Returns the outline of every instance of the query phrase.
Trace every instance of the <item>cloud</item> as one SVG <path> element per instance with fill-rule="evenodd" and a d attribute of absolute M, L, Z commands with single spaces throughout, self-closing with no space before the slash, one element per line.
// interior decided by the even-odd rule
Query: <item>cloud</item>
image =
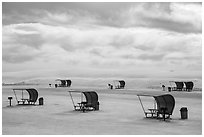
<path fill-rule="evenodd" d="M 85 68 L 87 72 L 92 73 L 92 69 L 98 70 L 102 73 L 109 70 L 120 72 L 124 72 L 131 76 L 134 71 L 134 77 L 138 73 L 144 73 L 149 70 L 159 73 L 158 68 L 163 71 L 168 70 L 187 69 L 196 71 L 201 69 L 191 66 L 196 63 L 198 68 L 202 62 L 202 54 L 201 50 L 202 44 L 202 37 L 200 33 L 199 18 L 200 5 L 190 4 L 186 5 L 182 3 L 139 3 L 135 4 L 129 4 L 122 8 L 119 6 L 102 14 L 102 8 L 93 13 L 94 9 L 87 10 L 88 6 L 81 9 L 76 8 L 54 10 L 42 9 L 38 10 L 34 9 L 27 13 L 19 14 L 17 11 L 15 14 L 18 21 L 12 21 L 13 13 L 8 12 L 3 14 L 3 18 L 4 24 L 2 28 L 2 49 L 3 71 L 8 70 L 16 71 L 12 68 L 25 69 L 18 66 L 26 66 L 26 70 L 31 70 L 40 69 L 44 70 L 52 68 L 60 72 L 61 69 L 66 68 L 67 70 L 76 70 L 75 74 L 80 75 Z M 39 23 L 27 23 L 24 21 L 35 22 Z M 38 63 L 39 68 L 33 66 Z M 114 11 L 120 7 L 120 10 Z"/>
<path fill-rule="evenodd" d="M 174 52 L 188 53 L 192 53 L 192 48 L 196 53 L 200 54 L 196 48 L 199 48 L 193 45 L 200 45 L 201 43 L 200 36 L 194 34 L 185 36 L 180 34 L 175 33 L 171 33 L 164 31 L 154 29 L 140 28 L 131 29 L 129 28 L 123 29 L 107 27 L 89 28 L 80 26 L 80 27 L 73 26 L 68 27 L 64 26 L 55 26 L 40 24 L 39 23 L 35 24 L 30 23 L 28 24 L 21 24 L 9 26 L 4 26 L 3 37 L 3 56 L 8 55 L 11 49 L 25 49 L 22 51 L 29 50 L 30 56 L 37 54 L 32 51 L 38 52 L 42 56 L 47 56 L 47 58 L 54 57 L 60 58 L 64 61 L 66 61 L 62 58 L 73 58 L 72 61 L 79 60 L 80 56 L 84 56 L 84 63 L 88 61 L 91 56 L 107 58 L 111 60 L 120 58 L 123 59 L 134 60 L 138 59 L 143 60 L 155 60 L 162 61 L 163 55 L 165 54 L 167 55 Z M 153 51 L 157 53 L 154 55 L 150 55 Z M 33 48 L 36 50 L 31 50 L 28 48 Z M 19 56 L 23 55 L 23 53 L 19 53 Z M 14 45 L 18 42 L 18 46 Z M 9 61 L 4 58 L 3 59 L 5 61 Z M 8 49 L 8 45 L 11 47 Z"/>
<path fill-rule="evenodd" d="M 144 18 L 145 23 L 146 22 L 150 22 L 146 25 L 143 26 L 145 27 L 158 28 L 166 30 L 173 31 L 181 33 L 202 33 L 201 28 L 194 28 L 196 27 L 192 24 L 188 22 L 179 22 L 168 19 L 156 18 L 157 19 L 148 18 Z"/>
<path fill-rule="evenodd" d="M 139 55 L 138 58 L 139 59 L 146 61 L 145 60 L 155 61 L 159 61 L 163 60 L 163 59 L 165 55 L 163 54 L 141 54 L 143 55 Z"/>
<path fill-rule="evenodd" d="M 40 56 L 40 51 L 28 46 L 19 44 L 9 43 L 9 45 L 5 44 L 4 45 L 2 49 L 2 61 L 4 61 L 10 63 L 21 63 L 33 60 L 33 59 L 41 57 Z"/>
<path fill-rule="evenodd" d="M 127 33 L 123 35 L 123 34 L 113 36 L 112 39 L 111 43 L 109 44 L 117 48 L 131 46 L 133 45 L 135 41 L 134 37 L 131 33 Z"/>
<path fill-rule="evenodd" d="M 21 63 L 32 60 L 36 57 L 33 55 L 26 54 L 22 53 L 23 54 L 19 56 L 18 54 L 12 53 L 14 54 L 10 53 L 9 55 L 5 54 L 7 55 L 3 54 L 2 60 L 10 63 L 19 63 L 20 62 Z"/>
<path fill-rule="evenodd" d="M 131 8 L 123 13 L 122 12 L 122 16 L 125 21 L 122 22 L 124 22 L 124 26 L 128 27 L 132 26 L 133 27 L 140 26 L 154 28 L 158 28 L 170 31 L 173 31 L 181 33 L 201 33 L 201 21 L 201 5 L 196 4 L 170 3 L 141 3 L 141 5 L 132 6 Z"/>
<path fill-rule="evenodd" d="M 40 33 L 36 30 L 34 24 L 16 24 L 18 25 L 13 25 L 3 26 L 3 40 L 4 44 L 15 44 L 17 43 L 21 45 L 25 45 L 29 47 L 36 48 L 36 49 L 41 47 L 42 46 L 44 42 L 43 38 L 42 38 Z"/>
<path fill-rule="evenodd" d="M 17 22 L 15 23 L 24 22 L 36 22 L 45 24 L 50 25 L 61 25 L 65 26 L 74 25 L 93 25 L 115 27 L 121 28 L 132 27 L 142 27 L 163 29 L 169 31 L 173 31 L 181 33 L 201 33 L 202 22 L 201 13 L 201 4 L 193 3 L 160 3 L 158 2 L 150 3 L 90 3 L 89 4 L 85 3 L 67 3 L 61 4 L 57 3 L 56 6 L 49 4 L 53 9 L 48 10 L 46 5 L 34 5 L 32 9 L 28 9 L 27 8 L 28 12 L 24 12 L 19 9 L 15 12 L 9 12 L 9 7 L 6 11 L 3 7 L 3 24 L 6 24 L 10 22 Z M 32 7 L 30 4 L 29 7 Z M 12 11 L 14 9 L 10 9 Z M 59 7 L 59 9 L 56 8 Z"/>
<path fill-rule="evenodd" d="M 144 51 L 153 51 L 155 47 L 151 45 L 147 45 L 144 41 L 144 44 L 142 45 L 135 45 L 134 48 L 137 49 Z"/>
<path fill-rule="evenodd" d="M 90 53 L 99 57 L 103 57 L 104 58 L 105 57 L 102 52 L 104 52 L 99 48 L 94 48 L 90 50 Z"/>
<path fill-rule="evenodd" d="M 32 27 L 34 25 L 32 24 L 21 24 L 19 25 L 13 25 L 3 26 L 3 34 L 2 41 L 3 39 L 2 45 L 3 43 L 2 52 L 2 60 L 7 62 L 14 63 L 24 62 L 32 60 L 37 57 L 39 56 L 41 46 L 43 45 L 44 41 L 40 34 Z M 29 27 L 33 29 L 28 31 Z M 25 29 L 24 27 L 25 25 Z"/>

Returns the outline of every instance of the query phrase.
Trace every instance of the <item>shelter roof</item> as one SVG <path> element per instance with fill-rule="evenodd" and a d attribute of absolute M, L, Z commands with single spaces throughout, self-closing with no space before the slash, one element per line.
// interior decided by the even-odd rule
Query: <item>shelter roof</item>
<path fill-rule="evenodd" d="M 15 90 L 27 90 L 32 88 L 14 88 L 16 89 L 12 89 Z"/>
<path fill-rule="evenodd" d="M 162 95 L 166 95 L 162 93 L 163 94 L 137 94 L 137 96 L 141 96 L 154 97 Z"/>
<path fill-rule="evenodd" d="M 94 91 L 88 91 L 76 90 L 69 90 L 68 92 L 78 93 L 89 92 L 96 92 Z"/>
<path fill-rule="evenodd" d="M 56 81 L 67 80 L 71 80 L 69 79 L 59 79 L 59 78 L 54 81 Z"/>

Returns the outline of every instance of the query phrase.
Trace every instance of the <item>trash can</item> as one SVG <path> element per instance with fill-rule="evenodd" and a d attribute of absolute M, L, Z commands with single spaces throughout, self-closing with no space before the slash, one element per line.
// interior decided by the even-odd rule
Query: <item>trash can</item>
<path fill-rule="evenodd" d="M 171 92 L 171 87 L 168 87 L 168 91 Z"/>
<path fill-rule="evenodd" d="M 42 97 L 40 98 L 39 99 L 39 105 L 43 105 L 43 97 Z"/>
<path fill-rule="evenodd" d="M 188 112 L 187 107 L 182 107 L 180 110 L 181 115 L 181 119 L 188 119 Z"/>
<path fill-rule="evenodd" d="M 95 110 L 99 110 L 99 102 L 97 102 Z"/>

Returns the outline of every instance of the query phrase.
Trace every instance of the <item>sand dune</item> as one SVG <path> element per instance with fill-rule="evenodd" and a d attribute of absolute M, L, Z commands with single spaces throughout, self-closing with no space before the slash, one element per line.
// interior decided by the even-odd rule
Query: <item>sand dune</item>
<path fill-rule="evenodd" d="M 198 135 L 202 134 L 202 96 L 201 92 L 168 92 L 175 97 L 176 105 L 171 120 L 164 121 L 155 119 L 149 119 L 145 118 L 139 101 L 136 94 L 141 93 L 162 94 L 167 92 L 156 90 L 133 90 L 135 89 L 130 90 L 126 89 L 122 90 L 94 89 L 99 95 L 100 109 L 99 111 L 84 112 L 78 112 L 73 110 L 73 106 L 67 88 L 37 88 L 40 97 L 44 97 L 44 105 L 40 106 L 36 102 L 37 106 L 16 106 L 16 102 L 14 98 L 12 101 L 12 107 L 9 107 L 7 97 L 10 96 L 14 96 L 12 89 L 14 87 L 3 87 L 2 94 L 2 135 L 40 135 L 51 134 L 64 135 L 62 134 L 71 135 L 88 135 L 86 134 L 95 135 L 157 135 L 155 134 L 170 135 L 180 134 L 187 135 Z M 180 120 L 180 108 L 184 106 L 188 108 L 188 114 L 189 118 L 186 120 Z M 77 94 L 73 96 L 77 98 Z M 145 102 L 151 103 L 149 100 Z"/>

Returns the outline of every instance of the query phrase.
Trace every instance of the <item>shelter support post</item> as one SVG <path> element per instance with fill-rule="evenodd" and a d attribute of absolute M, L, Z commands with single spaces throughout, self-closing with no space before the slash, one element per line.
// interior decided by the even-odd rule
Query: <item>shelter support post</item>
<path fill-rule="evenodd" d="M 147 113 L 146 115 L 144 107 L 140 98 L 140 96 L 138 96 L 140 103 L 142 107 L 143 111 L 147 118 Z"/>
<path fill-rule="evenodd" d="M 73 100 L 71 93 L 70 91 L 69 93 L 74 107 L 75 110 L 76 108 L 76 107 Z"/>

